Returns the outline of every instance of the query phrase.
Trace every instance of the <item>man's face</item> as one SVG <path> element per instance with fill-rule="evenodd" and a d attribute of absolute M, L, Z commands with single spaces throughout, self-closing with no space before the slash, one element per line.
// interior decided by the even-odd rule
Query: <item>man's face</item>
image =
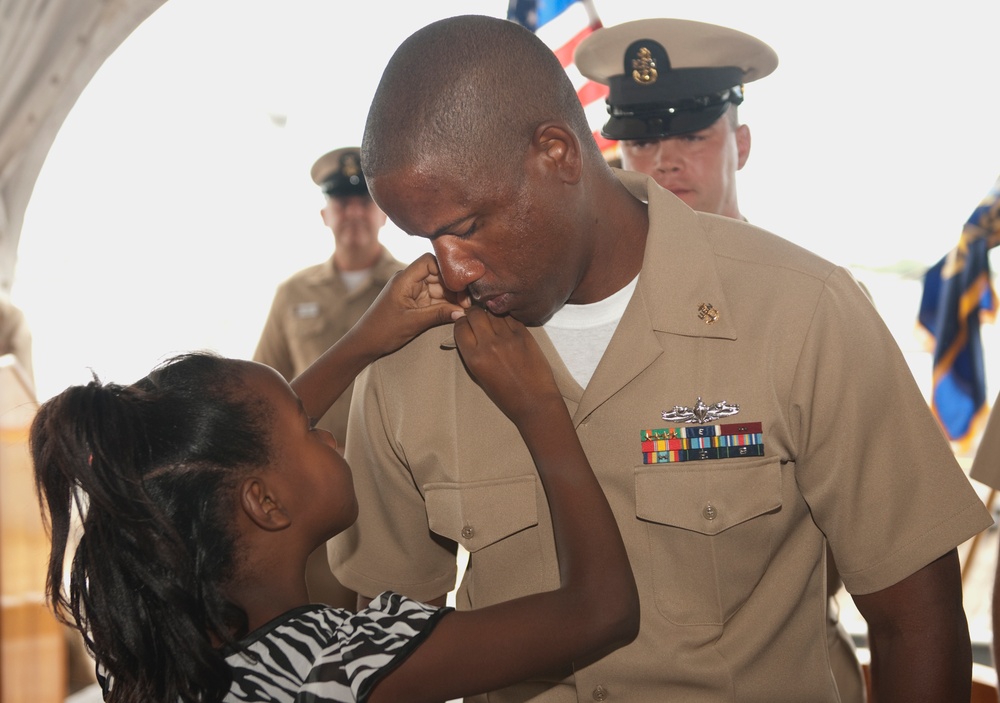
<path fill-rule="evenodd" d="M 323 222 L 333 231 L 338 262 L 351 262 L 361 266 L 368 266 L 379 253 L 378 233 L 386 222 L 386 216 L 368 195 L 328 196 L 326 205 L 321 211 Z"/>
<path fill-rule="evenodd" d="M 430 239 L 447 289 L 468 294 L 474 303 L 498 315 L 508 314 L 528 325 L 542 325 L 572 295 L 585 267 L 585 256 L 568 207 L 561 200 L 558 185 L 541 178 L 532 178 L 530 173 L 506 183 L 489 182 L 489 177 L 463 179 L 443 169 L 402 169 L 368 181 L 371 191 L 395 224 L 410 235 Z"/>
<path fill-rule="evenodd" d="M 744 125 L 733 128 L 729 114 L 724 114 L 711 126 L 703 130 L 687 134 L 651 140 L 627 140 L 620 142 L 623 169 L 641 172 L 653 177 L 658 184 L 674 193 L 694 210 L 736 218 L 740 218 L 736 190 L 736 172 L 743 167 L 749 154 L 750 144 L 749 128 Z"/>

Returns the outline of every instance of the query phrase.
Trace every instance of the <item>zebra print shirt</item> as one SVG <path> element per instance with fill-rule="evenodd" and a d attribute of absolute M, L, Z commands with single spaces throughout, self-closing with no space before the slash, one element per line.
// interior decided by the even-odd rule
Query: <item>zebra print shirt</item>
<path fill-rule="evenodd" d="M 226 658 L 233 671 L 233 684 L 223 703 L 256 703 L 265 701 L 277 703 L 350 703 L 365 701 L 376 684 L 404 660 L 426 637 L 449 608 L 436 608 L 386 591 L 357 613 L 322 605 L 313 604 L 294 609 L 247 636 Z"/>

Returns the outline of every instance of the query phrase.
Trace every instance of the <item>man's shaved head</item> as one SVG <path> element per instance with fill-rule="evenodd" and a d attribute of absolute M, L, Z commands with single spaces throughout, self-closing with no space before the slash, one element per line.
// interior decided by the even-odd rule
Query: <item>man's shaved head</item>
<path fill-rule="evenodd" d="M 370 180 L 402 167 L 415 167 L 444 159 L 453 172 L 482 175 L 519 167 L 537 125 L 548 120 L 561 120 L 569 125 L 586 149 L 599 153 L 574 88 L 553 52 L 530 31 L 512 22 L 491 17 L 470 15 L 444 19 L 420 29 L 403 42 L 388 63 L 374 97 L 366 123 L 362 148 L 362 166 Z"/>

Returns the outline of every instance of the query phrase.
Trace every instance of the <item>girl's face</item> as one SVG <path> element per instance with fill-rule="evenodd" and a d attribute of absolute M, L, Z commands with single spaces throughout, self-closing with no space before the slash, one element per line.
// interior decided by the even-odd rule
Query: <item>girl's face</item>
<path fill-rule="evenodd" d="M 291 515 L 293 528 L 301 531 L 305 539 L 316 539 L 315 546 L 344 530 L 357 519 L 358 507 L 349 466 L 337 448 L 337 442 L 330 433 L 314 426 L 318 418 L 308 417 L 301 402 L 284 379 L 270 367 L 254 363 L 246 375 L 248 391 L 262 395 L 273 411 L 271 442 L 273 454 L 267 481 L 278 493 L 278 498 Z"/>

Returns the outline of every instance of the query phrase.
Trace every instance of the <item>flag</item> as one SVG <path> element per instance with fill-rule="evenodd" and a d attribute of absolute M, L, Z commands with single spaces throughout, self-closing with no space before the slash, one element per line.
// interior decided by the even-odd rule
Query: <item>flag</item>
<path fill-rule="evenodd" d="M 507 19 L 522 25 L 534 33 L 554 51 L 575 87 L 581 103 L 584 107 L 589 123 L 596 126 L 593 131 L 594 137 L 605 156 L 609 158 L 617 153 L 617 142 L 605 138 L 600 135 L 600 127 L 607 118 L 605 99 L 608 94 L 608 87 L 600 83 L 587 79 L 580 74 L 573 63 L 573 53 L 577 45 L 586 37 L 603 26 L 592 0 L 509 0 Z"/>
<path fill-rule="evenodd" d="M 948 437 L 967 449 L 988 412 L 984 363 L 980 323 L 993 321 L 997 308 L 997 295 L 992 283 L 988 254 L 990 248 L 1000 243 L 1000 178 L 965 223 L 957 245 L 925 273 L 923 290 L 918 319 L 920 326 L 929 334 L 933 344 L 933 375 L 931 407 Z"/>

